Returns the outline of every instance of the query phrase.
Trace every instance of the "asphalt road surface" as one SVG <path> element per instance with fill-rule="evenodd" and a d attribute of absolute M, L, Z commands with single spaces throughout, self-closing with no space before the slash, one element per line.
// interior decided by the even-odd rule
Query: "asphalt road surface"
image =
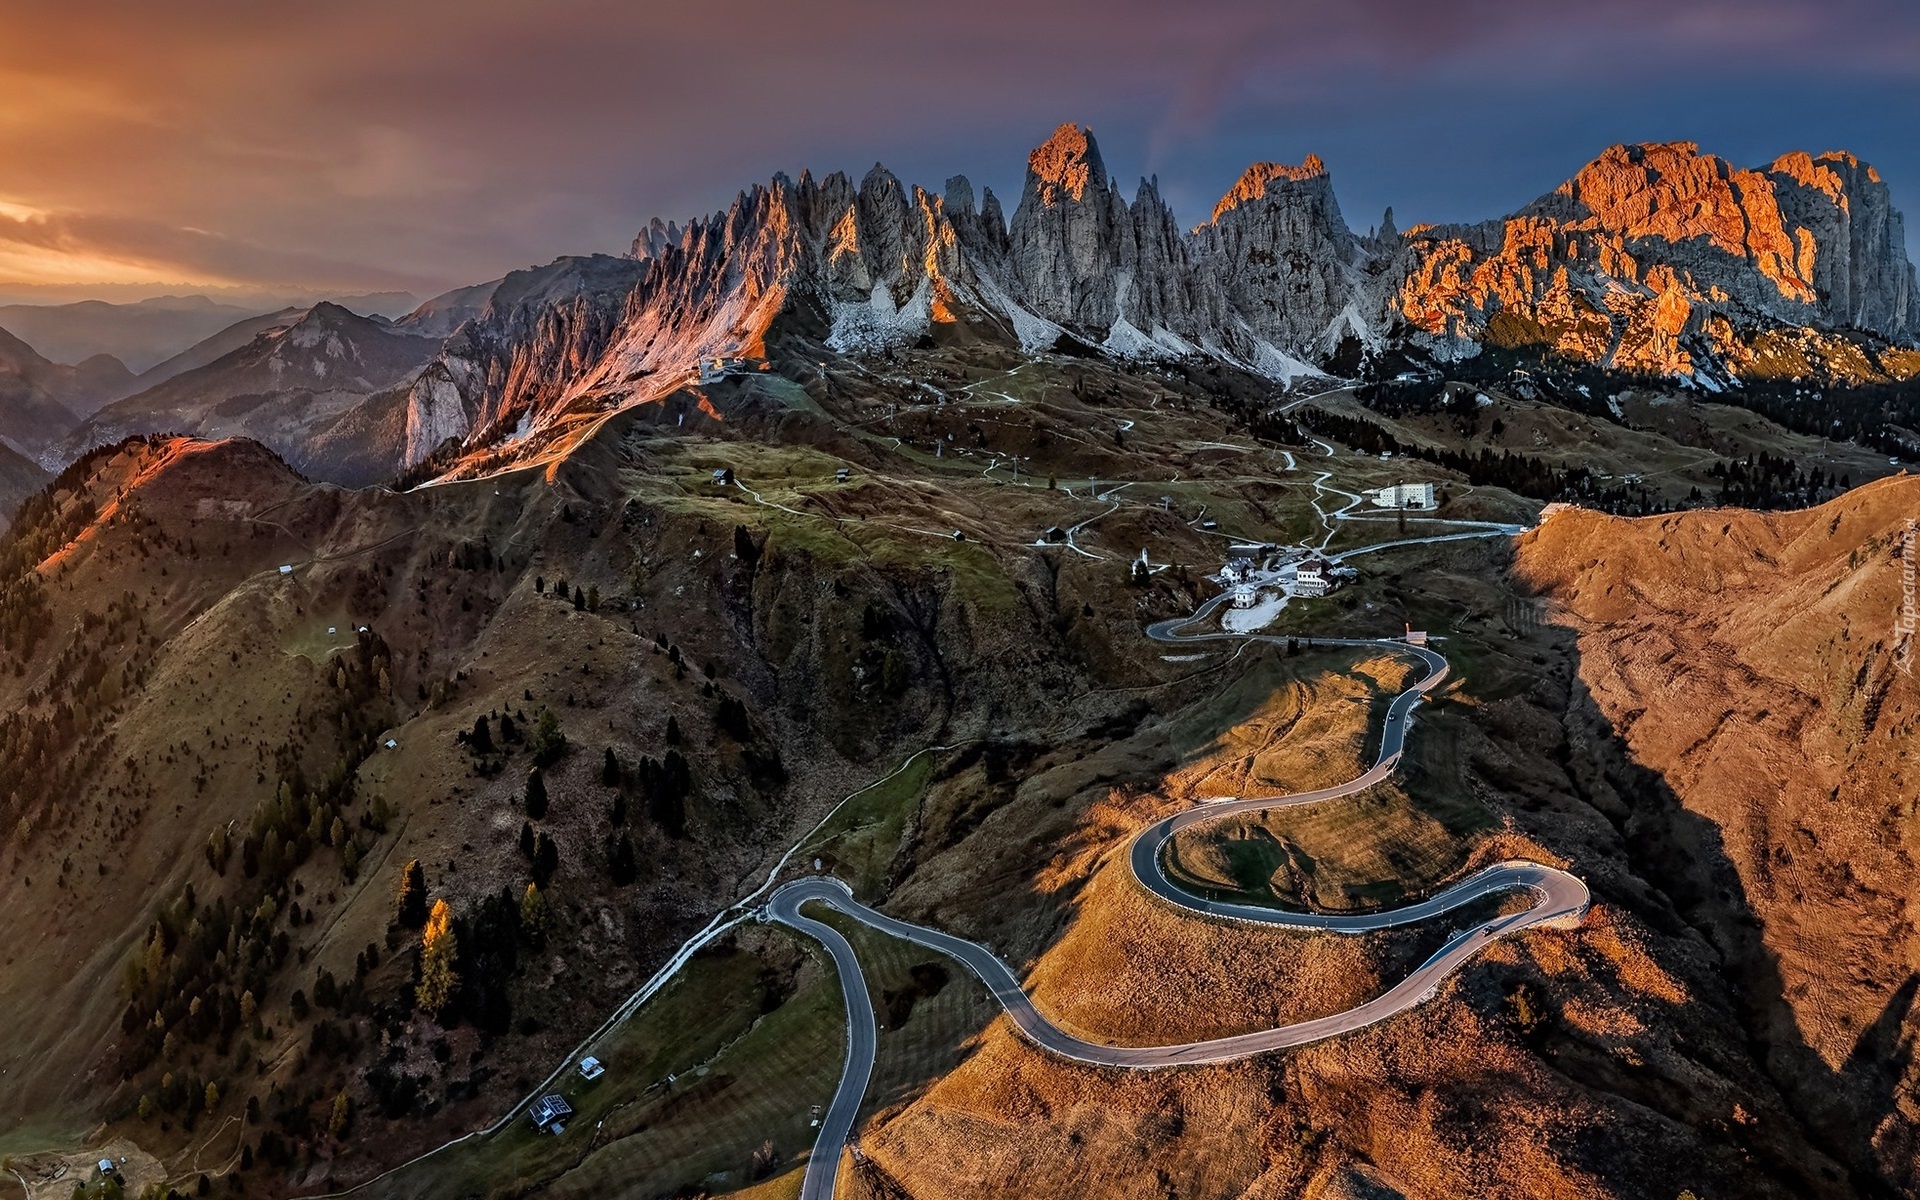
<path fill-rule="evenodd" d="M 783 886 L 775 892 L 767 907 L 771 917 L 821 942 L 831 955 L 845 995 L 848 1023 L 848 1053 L 842 1079 L 820 1125 L 813 1153 L 809 1156 L 800 1193 L 801 1200 L 832 1200 L 840 1160 L 871 1076 L 877 1052 L 877 1021 L 859 964 L 851 944 L 835 928 L 799 913 L 799 904 L 814 896 L 805 885 L 812 885 L 851 904 L 851 891 L 838 881 L 814 877 Z"/>
<path fill-rule="evenodd" d="M 773 892 L 765 915 L 819 940 L 833 958 L 847 1001 L 850 1043 L 846 1070 L 826 1115 L 803 1181 L 800 1200 L 832 1200 L 840 1160 L 872 1072 L 878 1033 L 863 974 L 852 948 L 836 930 L 801 913 L 803 904 L 822 903 L 884 933 L 954 958 L 984 983 L 1023 1036 L 1050 1053 L 1084 1063 L 1123 1069 L 1154 1069 L 1224 1062 L 1322 1040 L 1377 1023 L 1433 997 L 1444 980 L 1492 942 L 1541 925 L 1575 926 L 1585 914 L 1591 897 L 1577 877 L 1543 864 L 1517 861 L 1491 865 L 1424 901 L 1385 912 L 1335 915 L 1297 912 L 1211 900 L 1184 892 L 1164 875 L 1161 851 L 1179 830 L 1250 810 L 1315 803 L 1356 794 L 1389 778 L 1400 760 L 1416 706 L 1446 679 L 1449 665 L 1438 652 L 1397 639 L 1298 638 L 1302 644 L 1362 648 L 1411 656 L 1429 670 L 1389 704 L 1377 759 L 1367 771 L 1344 783 L 1308 792 L 1213 801 L 1178 813 L 1142 830 L 1131 844 L 1129 860 L 1135 876 L 1154 895 L 1180 908 L 1214 917 L 1300 930 L 1359 933 L 1430 920 L 1490 896 L 1521 891 L 1533 899 L 1529 907 L 1456 933 L 1432 956 L 1388 991 L 1352 1009 L 1307 1021 L 1226 1038 L 1156 1046 L 1125 1046 L 1091 1042 L 1064 1032 L 1036 1008 L 1012 969 L 985 947 L 957 936 L 899 920 L 859 902 L 842 880 L 816 876 L 793 880 Z M 1214 613 L 1229 597 L 1212 598 L 1191 616 L 1153 624 L 1146 633 L 1157 642 L 1180 643 L 1212 640 L 1286 642 L 1284 637 L 1185 631 Z"/>

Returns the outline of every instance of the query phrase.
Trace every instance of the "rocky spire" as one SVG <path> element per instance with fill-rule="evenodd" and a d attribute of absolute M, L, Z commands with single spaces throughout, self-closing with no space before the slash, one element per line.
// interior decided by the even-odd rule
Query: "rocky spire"
<path fill-rule="evenodd" d="M 1289 183 L 1296 184 L 1327 180 L 1327 173 L 1321 158 L 1311 153 L 1297 166 L 1273 162 L 1256 163 L 1248 168 L 1237 182 L 1220 200 L 1213 211 L 1212 220 L 1216 222 L 1227 212 L 1265 197 L 1269 189 Z"/>
<path fill-rule="evenodd" d="M 1030 185 L 1038 190 L 1040 202 L 1047 205 L 1057 204 L 1066 199 L 1082 202 L 1089 186 L 1100 186 L 1106 184 L 1106 171 L 1091 131 L 1070 121 L 1057 127 L 1045 142 L 1031 152 L 1028 159 Z"/>
<path fill-rule="evenodd" d="M 1850 153 L 1830 152 L 1816 157 L 1798 151 L 1778 158 L 1768 171 L 1783 221 L 1794 229 L 1797 270 L 1812 286 L 1827 319 L 1835 325 L 1871 330 L 1891 338 L 1913 337 L 1920 329 L 1920 296 L 1916 296 L 1914 268 L 1907 258 L 1904 222 L 1878 172 Z"/>
<path fill-rule="evenodd" d="M 943 192 L 943 205 L 950 218 L 974 215 L 974 195 L 971 183 L 964 175 L 955 175 L 946 180 Z"/>
<path fill-rule="evenodd" d="M 1113 192 L 1092 133 L 1067 122 L 1029 155 L 1025 186 L 1009 230 L 1009 269 L 1015 294 L 1039 315 L 1071 329 L 1104 331 L 1115 318 L 1116 271 L 1121 268 L 1126 208 Z"/>
<path fill-rule="evenodd" d="M 1160 193 L 1155 179 L 1141 179 L 1127 219 L 1129 271 L 1124 295 L 1119 296 L 1119 315 L 1149 337 L 1162 328 L 1181 337 L 1195 336 L 1218 320 L 1222 310 L 1210 274 L 1196 270 L 1189 242 Z"/>
<path fill-rule="evenodd" d="M 1311 154 L 1301 164 L 1259 163 L 1248 169 L 1215 206 L 1213 219 L 1194 233 L 1225 302 L 1255 336 L 1291 354 L 1320 344 L 1351 303 L 1369 329 L 1382 324 L 1389 291 L 1382 287 L 1380 296 L 1360 296 L 1354 266 L 1361 256 L 1356 239 L 1342 218 L 1325 165 Z"/>

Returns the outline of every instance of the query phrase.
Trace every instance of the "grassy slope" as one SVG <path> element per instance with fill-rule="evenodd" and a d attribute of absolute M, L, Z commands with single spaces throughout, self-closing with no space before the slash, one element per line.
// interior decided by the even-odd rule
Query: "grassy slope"
<path fill-rule="evenodd" d="M 1892 620 L 1901 599 L 1901 547 L 1920 504 L 1920 482 L 1906 476 L 1863 488 L 1815 510 L 1765 516 L 1726 510 L 1630 524 L 1573 512 L 1556 517 L 1521 543 L 1520 568 L 1580 637 L 1580 680 L 1636 761 L 1659 773 L 1673 789 L 1663 809 L 1646 814 L 1650 837 L 1643 852 L 1666 872 L 1681 908 L 1715 940 L 1757 1013 L 1781 1077 L 1809 1108 L 1817 1127 L 1865 1168 L 1912 1188 L 1912 1160 L 1899 1149 L 1916 1114 L 1906 1100 L 1914 1068 L 1892 1044 L 1910 1028 L 1912 929 L 1905 916 L 1913 889 L 1914 735 L 1920 706 Z"/>

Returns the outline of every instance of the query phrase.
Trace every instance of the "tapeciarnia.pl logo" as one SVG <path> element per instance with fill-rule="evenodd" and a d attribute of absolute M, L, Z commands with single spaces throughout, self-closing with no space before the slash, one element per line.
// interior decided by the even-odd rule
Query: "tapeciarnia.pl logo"
<path fill-rule="evenodd" d="M 1896 662 L 1903 673 L 1912 678 L 1914 674 L 1914 642 L 1920 611 L 1916 607 L 1916 532 L 1920 519 L 1910 518 L 1906 521 L 1904 536 L 1899 556 L 1901 578 L 1902 600 L 1897 612 L 1894 636 Z"/>

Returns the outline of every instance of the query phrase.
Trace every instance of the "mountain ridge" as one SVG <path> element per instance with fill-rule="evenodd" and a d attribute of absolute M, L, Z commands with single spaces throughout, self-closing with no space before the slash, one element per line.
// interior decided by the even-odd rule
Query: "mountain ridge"
<path fill-rule="evenodd" d="M 1068 121 L 1030 153 L 1021 194 L 1010 215 L 992 191 L 953 175 L 938 192 L 905 183 L 879 163 L 863 176 L 778 173 L 711 215 L 642 225 L 625 256 L 571 256 L 428 300 L 387 330 L 424 350 L 405 370 L 356 393 L 365 410 L 348 420 L 329 406 L 330 433 L 269 435 L 268 441 L 305 468 L 360 483 L 442 457 L 456 471 L 543 458 L 608 411 L 656 401 L 688 384 L 702 358 L 762 358 L 777 321 L 813 330 L 806 360 L 877 355 L 931 338 L 987 337 L 1035 354 L 1061 350 L 1139 361 L 1211 360 L 1288 387 L 1306 378 L 1377 374 L 1388 359 L 1443 364 L 1482 357 L 1610 371 L 1718 394 L 1752 379 L 1880 383 L 1920 372 L 1920 293 L 1904 249 L 1904 222 L 1878 172 L 1849 153 L 1787 153 L 1763 169 L 1741 169 L 1686 142 L 1613 145 L 1557 187 L 1511 214 L 1468 225 L 1396 227 L 1391 210 L 1365 234 L 1348 226 L 1325 162 L 1253 163 L 1198 224 L 1183 229 L 1153 179 L 1141 179 L 1129 202 L 1089 129 Z M 175 429 L 218 437 L 224 429 L 156 409 L 127 402 L 112 433 Z"/>
<path fill-rule="evenodd" d="M 231 327 L 232 339 L 251 331 L 249 340 L 209 361 L 171 375 L 96 412 L 66 438 L 61 453 L 70 458 L 95 445 L 114 442 L 131 435 L 180 430 L 214 438 L 244 436 L 259 439 L 299 467 L 309 463 L 308 442 L 369 398 L 406 381 L 429 359 L 438 344 L 433 339 L 412 336 L 378 319 L 364 317 L 325 301 L 307 310 L 273 314 Z"/>

